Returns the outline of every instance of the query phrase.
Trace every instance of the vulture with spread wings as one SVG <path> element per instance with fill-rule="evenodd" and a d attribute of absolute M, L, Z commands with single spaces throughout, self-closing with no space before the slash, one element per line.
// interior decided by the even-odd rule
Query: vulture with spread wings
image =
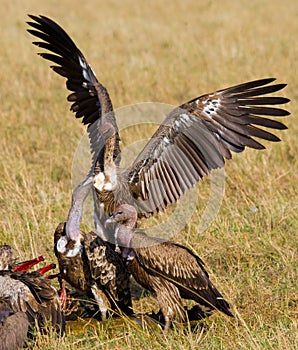
<path fill-rule="evenodd" d="M 82 122 L 87 125 L 93 156 L 93 163 L 88 177 L 74 190 L 72 206 L 69 213 L 66 229 L 68 237 L 78 241 L 83 202 L 91 188 L 95 189 L 98 208 L 104 206 L 105 214 L 110 215 L 120 203 L 129 203 L 137 209 L 139 217 L 148 216 L 163 210 L 169 205 L 177 201 L 184 193 L 195 185 L 203 177 L 208 175 L 212 169 L 224 167 L 225 159 L 231 159 L 231 152 L 241 152 L 247 147 L 258 149 L 265 148 L 257 139 L 279 142 L 279 138 L 261 127 L 273 129 L 286 129 L 285 124 L 267 117 L 281 117 L 289 115 L 288 111 L 273 106 L 289 102 L 285 97 L 267 96 L 284 88 L 286 84 L 270 84 L 276 79 L 270 78 L 253 81 L 231 87 L 198 97 L 172 110 L 145 146 L 131 166 L 124 170 L 120 170 L 119 165 L 120 160 L 119 133 L 112 104 L 107 90 L 97 79 L 94 72 L 84 56 L 64 30 L 56 23 L 47 17 L 30 15 L 31 21 L 27 23 L 34 28 L 27 31 L 43 41 L 32 42 L 33 44 L 50 52 L 38 53 L 44 58 L 54 63 L 51 67 L 56 73 L 66 78 L 66 86 L 71 92 L 67 100 L 72 102 L 71 109 L 77 118 L 82 118 Z M 99 220 L 103 223 L 104 218 Z"/>

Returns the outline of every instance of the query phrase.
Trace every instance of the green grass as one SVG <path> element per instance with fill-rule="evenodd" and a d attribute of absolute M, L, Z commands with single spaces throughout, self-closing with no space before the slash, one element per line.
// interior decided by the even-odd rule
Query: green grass
<path fill-rule="evenodd" d="M 202 204 L 198 202 L 198 210 L 184 229 L 174 239 L 191 247 L 203 258 L 214 283 L 231 304 L 237 319 L 231 320 L 220 314 L 211 317 L 202 329 L 193 332 L 177 329 L 162 338 L 158 331 L 142 330 L 131 321 L 115 328 L 101 323 L 83 329 L 83 333 L 59 339 L 54 336 L 38 336 L 32 349 L 163 349 L 296 349 L 298 344 L 297 315 L 297 234 L 298 230 L 297 217 L 297 142 L 298 130 L 296 118 L 298 110 L 297 56 L 298 6 L 296 1 L 190 1 L 152 1 L 147 3 L 128 0 L 74 2 L 69 0 L 59 1 L 14 0 L 9 2 L 2 1 L 0 62 L 1 100 L 0 139 L 1 160 L 0 169 L 0 243 L 10 243 L 15 249 L 15 254 L 24 259 L 43 254 L 53 261 L 53 233 L 57 224 L 66 218 L 71 196 L 71 169 L 73 156 L 84 129 L 68 110 L 64 81 L 51 72 L 46 62 L 37 57 L 25 24 L 27 13 L 49 15 L 65 28 L 85 54 L 103 84 L 107 87 L 116 108 L 135 103 L 151 101 L 177 105 L 198 95 L 252 79 L 273 76 L 289 85 L 281 94 L 293 100 L 287 107 L 293 115 L 284 119 L 290 130 L 277 133 L 283 141 L 277 144 L 266 144 L 267 150 L 260 152 L 248 150 L 227 163 L 225 194 L 219 213 L 206 232 L 198 234 L 197 229 L 202 211 Z M 157 305 L 153 298 L 145 297 L 135 304 L 136 310 L 149 311 Z M 139 136 L 137 131 L 128 135 L 132 139 Z"/>

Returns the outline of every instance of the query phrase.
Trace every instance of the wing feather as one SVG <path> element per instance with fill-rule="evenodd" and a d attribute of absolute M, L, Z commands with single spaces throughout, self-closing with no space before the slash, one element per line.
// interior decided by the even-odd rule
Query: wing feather
<path fill-rule="evenodd" d="M 33 29 L 28 29 L 29 33 L 44 41 L 34 41 L 33 44 L 50 52 L 38 53 L 43 58 L 57 64 L 51 67 L 56 73 L 66 78 L 66 88 L 73 92 L 67 97 L 68 101 L 73 102 L 70 109 L 75 113 L 76 118 L 82 118 L 82 123 L 88 126 L 88 130 L 93 158 L 91 170 L 97 159 L 100 163 L 104 162 L 104 155 L 100 152 L 98 147 L 102 143 L 98 140 L 100 137 L 100 131 L 95 133 L 90 131 L 90 127 L 94 124 L 97 130 L 100 122 L 103 118 L 107 118 L 108 122 L 112 124 L 116 134 L 115 141 L 115 146 L 120 153 L 119 144 L 118 129 L 113 111 L 113 107 L 108 93 L 104 86 L 99 83 L 94 72 L 84 56 L 66 32 L 56 23 L 52 20 L 44 16 L 38 16 L 28 15 L 33 21 L 27 22 Z M 97 158 L 100 153 L 101 158 Z"/>
<path fill-rule="evenodd" d="M 183 193 L 191 188 L 203 177 L 208 175 L 212 169 L 223 167 L 226 159 L 231 159 L 231 152 L 241 152 L 247 147 L 258 149 L 265 149 L 264 145 L 254 138 L 276 142 L 281 140 L 275 135 L 259 127 L 281 130 L 287 128 L 283 123 L 267 118 L 267 116 L 282 117 L 290 114 L 286 110 L 271 106 L 289 102 L 288 98 L 271 96 L 263 96 L 284 89 L 285 84 L 266 85 L 276 80 L 272 78 L 267 78 L 238 85 L 212 93 L 201 96 L 190 101 L 173 110 L 167 117 L 140 153 L 131 167 L 124 171 L 125 177 L 129 180 L 134 178 L 134 188 L 142 188 L 142 196 L 144 200 L 150 198 L 150 214 L 154 213 L 164 209 L 167 205 L 178 199 Z M 162 182 L 167 181 L 166 193 L 161 193 L 155 185 L 151 186 L 150 182 L 153 178 Z M 134 190 L 133 194 L 135 198 L 139 197 L 138 191 Z M 145 179 L 141 186 L 138 181 Z"/>
<path fill-rule="evenodd" d="M 189 249 L 176 243 L 164 241 L 147 236 L 140 230 L 135 230 L 132 242 L 132 246 L 135 252 L 137 260 L 142 267 L 151 274 L 164 278 L 177 285 L 185 286 L 185 287 L 193 285 L 198 286 L 195 288 L 203 287 L 207 287 L 209 282 L 209 277 L 204 267 L 204 262 Z M 138 248 L 134 248 L 135 244 Z"/>

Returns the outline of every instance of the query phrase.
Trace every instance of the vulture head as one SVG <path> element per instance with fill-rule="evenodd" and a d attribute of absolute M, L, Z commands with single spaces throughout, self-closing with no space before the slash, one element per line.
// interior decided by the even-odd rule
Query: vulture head
<path fill-rule="evenodd" d="M 106 222 L 107 224 L 110 223 L 114 222 L 132 228 L 135 226 L 137 219 L 137 211 L 132 205 L 126 204 L 122 204 L 117 207 L 113 213 L 113 214 Z"/>
<path fill-rule="evenodd" d="M 132 230 L 135 226 L 137 221 L 137 211 L 132 205 L 126 204 L 122 204 L 117 207 L 113 213 L 106 222 L 106 225 L 113 223 L 119 224 L 118 225 L 115 231 L 115 241 L 117 246 L 125 247 L 129 247 L 132 236 Z"/>

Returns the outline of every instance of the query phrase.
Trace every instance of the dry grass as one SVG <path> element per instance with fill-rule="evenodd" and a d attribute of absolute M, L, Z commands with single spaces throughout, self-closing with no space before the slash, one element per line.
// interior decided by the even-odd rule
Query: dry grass
<path fill-rule="evenodd" d="M 283 94 L 293 100 L 288 106 L 293 116 L 285 120 L 290 130 L 279 133 L 283 141 L 278 144 L 269 144 L 265 152 L 246 151 L 227 164 L 226 192 L 219 214 L 208 230 L 201 234 L 196 233 L 200 213 L 195 213 L 191 221 L 175 239 L 180 242 L 192 246 L 205 261 L 212 278 L 231 304 L 238 319 L 232 321 L 221 315 L 215 315 L 207 321 L 205 328 L 194 332 L 175 330 L 166 337 L 151 334 L 149 330 L 140 330 L 135 324 L 128 322 L 112 331 L 110 327 L 99 324 L 90 328 L 86 327 L 82 334 L 61 339 L 38 336 L 32 347 L 36 349 L 128 349 L 132 348 L 151 349 L 195 349 L 297 349 L 297 237 L 297 124 L 295 117 L 298 112 L 297 56 L 298 8 L 297 1 L 190 1 L 163 1 L 139 2 L 127 0 L 73 2 L 69 0 L 61 1 L 1 1 L 1 53 L 0 57 L 1 105 L 0 134 L 1 164 L 0 203 L 1 233 L 0 242 L 11 243 L 22 260 L 43 253 L 53 260 L 52 237 L 56 224 L 65 219 L 70 202 L 70 180 L 73 155 L 84 130 L 68 111 L 64 82 L 48 69 L 48 65 L 36 56 L 25 23 L 27 13 L 48 15 L 58 21 L 71 35 L 92 64 L 100 79 L 108 88 L 116 107 L 146 101 L 152 101 L 178 104 L 200 94 L 251 79 L 273 76 L 289 84 Z M 139 308 L 151 308 L 147 298 L 142 298 Z"/>

